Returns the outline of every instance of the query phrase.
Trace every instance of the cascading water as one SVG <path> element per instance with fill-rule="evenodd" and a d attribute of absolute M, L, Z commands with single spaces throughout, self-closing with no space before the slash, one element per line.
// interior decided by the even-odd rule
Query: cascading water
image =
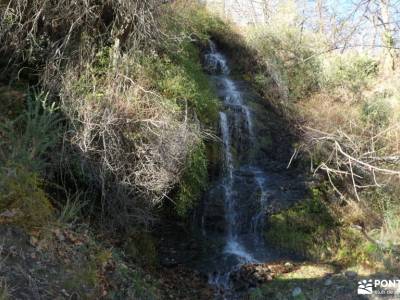
<path fill-rule="evenodd" d="M 210 50 L 205 56 L 206 69 L 212 74 L 212 80 L 216 86 L 220 97 L 223 102 L 223 110 L 219 112 L 220 126 L 220 134 L 223 144 L 223 166 L 222 175 L 217 185 L 216 190 L 220 189 L 223 202 L 225 225 L 223 233 L 224 246 L 220 255 L 210 262 L 210 266 L 215 269 L 210 272 L 209 282 L 219 290 L 223 290 L 223 299 L 234 299 L 233 295 L 229 293 L 229 280 L 230 272 L 244 263 L 255 263 L 268 260 L 267 256 L 271 254 L 265 246 L 262 235 L 268 196 L 267 184 L 268 178 L 263 170 L 257 166 L 252 154 L 255 150 L 255 131 L 253 121 L 253 114 L 238 83 L 231 78 L 229 66 L 224 55 L 217 51 L 216 45 L 210 41 Z M 204 235 L 213 235 L 206 229 L 207 217 L 202 216 L 202 229 Z M 217 196 L 211 196 L 210 202 L 217 201 Z M 249 197 L 250 193 L 254 197 Z"/>

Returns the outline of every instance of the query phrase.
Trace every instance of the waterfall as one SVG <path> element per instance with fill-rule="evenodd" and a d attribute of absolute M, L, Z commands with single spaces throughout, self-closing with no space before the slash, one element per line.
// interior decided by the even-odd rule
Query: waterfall
<path fill-rule="evenodd" d="M 206 68 L 211 72 L 217 73 L 220 72 L 226 75 L 230 73 L 230 70 L 227 64 L 227 61 L 225 57 L 220 53 L 216 50 L 216 46 L 214 42 L 211 41 L 209 42 L 210 52 L 205 55 L 206 64 Z"/>
<path fill-rule="evenodd" d="M 245 263 L 257 263 L 261 261 L 258 254 L 264 251 L 262 233 L 268 196 L 267 183 L 268 179 L 263 170 L 255 165 L 251 154 L 256 144 L 256 134 L 253 122 L 253 112 L 246 102 L 246 98 L 238 83 L 231 78 L 228 62 L 224 55 L 218 51 L 215 43 L 210 41 L 209 51 L 205 56 L 205 66 L 219 91 L 220 98 L 223 102 L 223 107 L 219 114 L 220 135 L 222 142 L 223 173 L 220 182 L 224 203 L 224 215 L 226 226 L 224 237 L 225 244 L 222 251 L 223 260 L 220 267 L 216 267 L 210 276 L 209 282 L 215 286 L 229 289 L 229 275 L 232 270 Z M 202 219 L 203 234 L 208 234 L 204 229 L 204 215 Z M 254 212 L 248 207 L 256 207 Z M 257 195 L 250 198 L 250 194 Z"/>
<path fill-rule="evenodd" d="M 222 112 L 219 113 L 220 117 L 220 121 L 221 133 L 223 142 L 224 154 L 224 158 L 225 170 L 227 175 L 228 183 L 229 187 L 232 188 L 233 172 L 233 160 L 231 150 L 230 135 L 226 113 Z"/>

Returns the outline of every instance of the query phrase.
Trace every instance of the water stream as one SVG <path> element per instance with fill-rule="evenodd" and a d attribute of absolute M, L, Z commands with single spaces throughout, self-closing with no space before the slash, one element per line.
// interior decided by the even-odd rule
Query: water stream
<path fill-rule="evenodd" d="M 268 203 L 268 177 L 265 171 L 259 166 L 254 154 L 257 152 L 256 141 L 256 135 L 252 109 L 247 103 L 246 93 L 242 91 L 240 83 L 232 78 L 228 62 L 224 55 L 219 51 L 214 43 L 210 42 L 209 52 L 205 56 L 206 67 L 211 74 L 211 80 L 216 87 L 220 98 L 223 103 L 222 109 L 219 113 L 220 137 L 222 141 L 222 150 L 221 157 L 223 161 L 220 179 L 210 191 L 208 204 L 211 208 L 207 207 L 202 218 L 202 231 L 204 235 L 212 236 L 224 241 L 220 253 L 211 257 L 208 264 L 209 282 L 216 287 L 216 291 L 222 291 L 220 296 L 216 295 L 217 298 L 226 299 L 234 299 L 234 295 L 230 293 L 230 273 L 242 264 L 264 262 L 272 259 L 274 255 L 267 247 L 262 236 L 266 208 Z M 210 216 L 222 197 L 223 203 L 224 226 L 222 230 L 206 227 L 211 218 Z"/>

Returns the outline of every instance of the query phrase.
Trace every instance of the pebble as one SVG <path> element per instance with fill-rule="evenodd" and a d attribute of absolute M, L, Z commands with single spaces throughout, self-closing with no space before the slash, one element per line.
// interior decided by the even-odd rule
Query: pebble
<path fill-rule="evenodd" d="M 346 271 L 345 274 L 345 276 L 349 278 L 353 278 L 357 277 L 358 273 L 357 275 L 357 272 L 353 271 Z"/>
<path fill-rule="evenodd" d="M 332 285 L 332 279 L 330 278 L 328 278 L 324 283 L 325 286 L 329 286 Z"/>
<path fill-rule="evenodd" d="M 288 268 L 293 268 L 293 264 L 289 262 L 287 262 L 283 265 Z"/>
<path fill-rule="evenodd" d="M 302 294 L 302 291 L 300 287 L 295 287 L 297 288 L 294 288 L 292 292 L 292 296 L 295 297 L 300 296 L 298 295 Z"/>

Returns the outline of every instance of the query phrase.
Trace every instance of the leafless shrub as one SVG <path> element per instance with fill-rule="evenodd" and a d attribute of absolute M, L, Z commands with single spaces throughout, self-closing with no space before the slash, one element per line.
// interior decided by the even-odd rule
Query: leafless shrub
<path fill-rule="evenodd" d="M 339 178 L 343 186 L 343 182 L 349 182 L 351 189 L 346 191 L 353 195 L 356 200 L 360 201 L 359 192 L 361 190 L 373 187 L 380 187 L 391 182 L 392 179 L 400 177 L 400 155 L 398 147 L 391 147 L 399 129 L 400 124 L 394 124 L 393 126 L 377 131 L 366 125 L 362 128 L 359 124 L 351 123 L 347 132 L 339 127 L 334 131 L 330 132 L 326 132 L 306 126 L 302 128 L 307 143 L 303 145 L 308 152 L 315 152 L 315 149 L 319 149 L 319 162 L 318 167 L 313 171 L 323 170 L 326 174 L 335 191 L 344 198 L 343 194 L 337 186 L 333 178 Z"/>
<path fill-rule="evenodd" d="M 137 207 L 135 216 L 129 208 L 130 204 L 137 205 L 137 200 L 145 200 L 153 205 L 159 203 L 179 181 L 182 173 L 188 152 L 198 142 L 200 130 L 189 116 L 188 110 L 183 116 L 179 109 L 169 107 L 166 101 L 157 93 L 147 90 L 131 78 L 124 68 L 132 58 L 129 54 L 120 58 L 113 72 L 109 72 L 97 81 L 92 79 L 90 68 L 85 70 L 85 67 L 69 67 L 63 80 L 61 93 L 62 107 L 71 122 L 72 128 L 65 137 L 67 141 L 77 147 L 91 167 L 92 181 L 96 183 L 102 192 L 104 208 L 112 208 L 119 207 L 118 216 L 124 211 L 131 217 L 142 219 L 140 223 L 147 222 Z M 84 92 L 79 88 L 79 84 L 83 85 Z"/>
<path fill-rule="evenodd" d="M 118 38 L 123 50 L 142 47 L 152 42 L 158 34 L 157 17 L 157 9 L 160 4 L 155 0 L 116 1 L 84 0 L 73 1 L 67 0 L 56 1 L 36 0 L 11 0 L 0 2 L 1 13 L 0 18 L 0 51 L 10 57 L 10 64 L 14 69 L 16 65 L 27 67 L 27 64 L 40 74 L 41 81 L 48 87 L 56 86 L 55 91 L 59 88 L 60 74 L 66 61 L 78 60 L 83 56 L 91 56 L 103 45 L 112 44 Z"/>
<path fill-rule="evenodd" d="M 168 106 L 159 94 L 144 88 L 137 82 L 131 67 L 137 57 L 135 53 L 150 53 L 154 44 L 165 38 L 175 38 L 161 33 L 160 16 L 162 1 L 154 0 L 123 0 L 119 1 L 83 0 L 72 1 L 68 0 L 53 1 L 41 0 L 0 0 L 0 52 L 9 58 L 9 69 L 18 74 L 23 68 L 30 68 L 37 74 L 42 88 L 50 91 L 50 95 L 59 100 L 62 113 L 66 116 L 69 130 L 64 134 L 63 161 L 61 168 L 63 180 L 77 182 L 71 166 L 75 159 L 89 179 L 90 190 L 101 196 L 103 215 L 112 215 L 119 225 L 130 220 L 137 224 L 148 224 L 151 220 L 149 207 L 160 202 L 179 181 L 188 152 L 198 140 L 200 130 L 187 110 L 182 113 L 182 108 Z M 93 66 L 99 55 L 110 52 L 111 57 L 106 57 L 104 66 Z"/>

